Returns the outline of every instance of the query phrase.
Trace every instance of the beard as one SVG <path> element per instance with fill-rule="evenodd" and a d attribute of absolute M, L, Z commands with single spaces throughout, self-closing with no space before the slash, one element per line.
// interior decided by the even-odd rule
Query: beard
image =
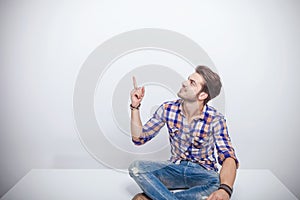
<path fill-rule="evenodd" d="M 196 94 L 183 88 L 182 88 L 178 91 L 177 96 L 180 98 L 186 101 L 192 102 L 196 101 L 200 101 L 198 99 L 198 97 L 202 91 L 200 91 Z"/>
<path fill-rule="evenodd" d="M 191 94 L 189 92 L 185 91 L 183 90 L 185 89 L 181 89 L 177 94 L 178 97 L 186 101 L 195 101 L 196 98 Z"/>

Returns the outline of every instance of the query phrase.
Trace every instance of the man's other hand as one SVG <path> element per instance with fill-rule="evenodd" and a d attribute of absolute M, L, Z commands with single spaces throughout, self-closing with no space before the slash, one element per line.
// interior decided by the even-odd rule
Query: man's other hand
<path fill-rule="evenodd" d="M 230 199 L 228 194 L 227 193 L 227 192 L 222 189 L 220 189 L 216 191 L 211 194 L 207 199 L 208 200 L 228 200 Z"/>

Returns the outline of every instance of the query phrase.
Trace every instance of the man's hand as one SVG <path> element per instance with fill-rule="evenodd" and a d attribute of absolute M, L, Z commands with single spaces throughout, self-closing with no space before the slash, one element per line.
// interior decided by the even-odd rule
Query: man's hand
<path fill-rule="evenodd" d="M 208 200 L 229 200 L 230 198 L 226 191 L 222 190 L 224 189 L 220 189 L 216 191 L 211 194 L 207 199 Z"/>
<path fill-rule="evenodd" d="M 144 96 L 145 92 L 145 91 L 144 87 L 138 87 L 137 84 L 135 77 L 133 75 L 133 84 L 134 88 L 131 92 L 130 94 L 131 96 L 131 103 L 133 107 L 137 107 L 141 102 Z"/>

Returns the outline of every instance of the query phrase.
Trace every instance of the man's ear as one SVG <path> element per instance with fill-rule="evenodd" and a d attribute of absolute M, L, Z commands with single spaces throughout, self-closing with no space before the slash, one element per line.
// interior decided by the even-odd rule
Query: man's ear
<path fill-rule="evenodd" d="M 201 101 L 204 101 L 208 96 L 208 94 L 204 92 L 202 92 L 198 95 L 198 99 Z"/>

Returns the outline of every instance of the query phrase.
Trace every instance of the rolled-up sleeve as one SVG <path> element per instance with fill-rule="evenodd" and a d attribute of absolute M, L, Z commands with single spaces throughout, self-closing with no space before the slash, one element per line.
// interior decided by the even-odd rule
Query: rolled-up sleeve
<path fill-rule="evenodd" d="M 162 127 L 163 127 L 166 121 L 164 115 L 164 105 L 161 105 L 154 113 L 152 118 L 150 118 L 146 124 L 144 124 L 142 131 L 142 136 L 138 137 L 132 137 L 133 144 L 140 145 L 144 144 L 149 141 L 157 135 Z"/>
<path fill-rule="evenodd" d="M 213 123 L 213 132 L 218 155 L 218 161 L 220 165 L 222 165 L 225 159 L 230 157 L 234 159 L 236 163 L 237 169 L 239 166 L 239 162 L 236 156 L 234 148 L 233 148 L 231 140 L 229 136 L 225 118 L 223 117 L 218 117 Z"/>

